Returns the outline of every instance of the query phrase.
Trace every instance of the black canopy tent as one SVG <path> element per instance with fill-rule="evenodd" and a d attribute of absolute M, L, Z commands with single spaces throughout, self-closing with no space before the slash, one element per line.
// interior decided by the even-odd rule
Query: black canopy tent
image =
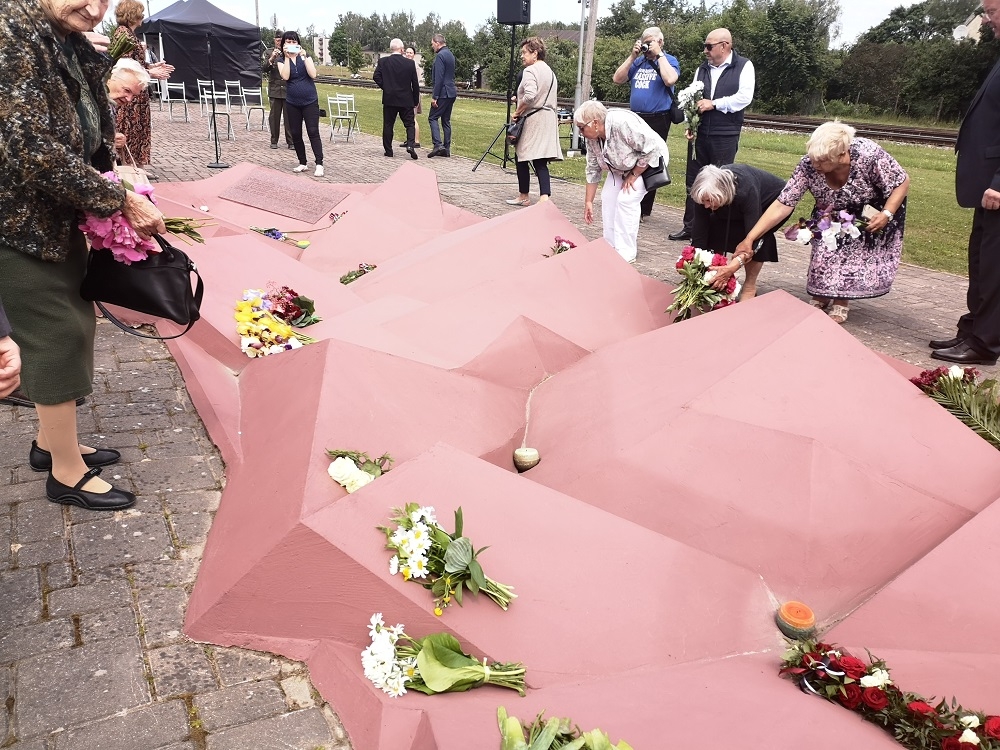
<path fill-rule="evenodd" d="M 198 99 L 197 80 L 209 80 L 208 45 L 211 44 L 212 64 L 217 89 L 222 89 L 224 80 L 240 80 L 245 87 L 258 87 L 261 83 L 261 58 L 263 51 L 258 27 L 228 14 L 206 0 L 180 0 L 148 18 L 137 30 L 137 35 L 145 35 L 149 48 L 159 51 L 160 57 L 175 67 L 169 83 L 184 82 L 187 99 Z M 158 41 L 151 39 L 158 34 Z"/>

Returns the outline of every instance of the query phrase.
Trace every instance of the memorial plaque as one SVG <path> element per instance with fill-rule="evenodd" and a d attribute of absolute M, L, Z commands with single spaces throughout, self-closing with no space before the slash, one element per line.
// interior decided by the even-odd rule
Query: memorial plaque
<path fill-rule="evenodd" d="M 219 197 L 234 202 L 260 209 L 268 212 L 314 224 L 330 213 L 348 194 L 298 176 L 278 174 L 268 170 L 261 169 L 249 174 L 222 192 Z"/>

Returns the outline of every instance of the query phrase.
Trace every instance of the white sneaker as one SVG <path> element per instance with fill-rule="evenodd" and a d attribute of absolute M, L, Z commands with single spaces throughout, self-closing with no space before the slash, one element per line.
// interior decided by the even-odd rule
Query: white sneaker
<path fill-rule="evenodd" d="M 317 165 L 315 169 L 314 176 L 319 177 L 323 177 L 324 175 L 324 167 L 321 165 Z"/>
<path fill-rule="evenodd" d="M 297 166 L 291 170 L 296 173 L 300 173 L 306 171 L 308 167 L 304 164 L 301 164 Z"/>

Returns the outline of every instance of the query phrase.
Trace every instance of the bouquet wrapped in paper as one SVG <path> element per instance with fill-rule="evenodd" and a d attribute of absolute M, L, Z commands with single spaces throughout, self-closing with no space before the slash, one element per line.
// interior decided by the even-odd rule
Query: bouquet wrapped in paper
<path fill-rule="evenodd" d="M 724 289 L 718 290 L 711 285 L 717 273 L 713 269 L 727 265 L 728 261 L 724 255 L 687 246 L 683 250 L 675 266 L 683 281 L 674 289 L 674 302 L 667 308 L 666 312 L 676 311 L 676 321 L 687 320 L 696 310 L 706 312 L 728 306 L 735 303 L 740 291 L 741 286 L 735 276 L 730 276 Z"/>

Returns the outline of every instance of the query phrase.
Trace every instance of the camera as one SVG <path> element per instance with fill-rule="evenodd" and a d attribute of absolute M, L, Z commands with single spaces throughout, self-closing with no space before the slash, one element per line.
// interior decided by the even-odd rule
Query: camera
<path fill-rule="evenodd" d="M 640 46 L 640 52 L 644 54 L 648 52 L 649 51 L 651 46 L 650 42 L 643 42 Z"/>

